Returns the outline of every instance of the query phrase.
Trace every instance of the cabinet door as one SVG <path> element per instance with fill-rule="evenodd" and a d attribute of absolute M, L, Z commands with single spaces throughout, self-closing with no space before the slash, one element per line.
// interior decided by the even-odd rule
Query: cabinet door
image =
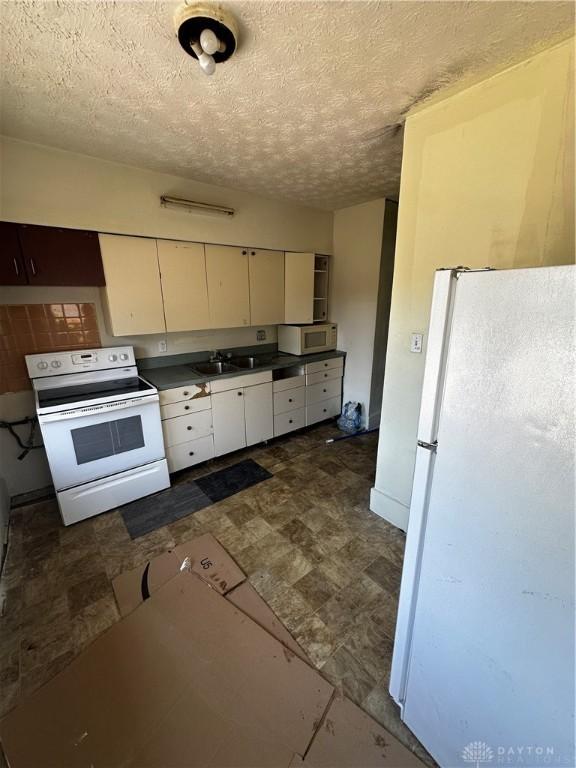
<path fill-rule="evenodd" d="M 248 446 L 271 439 L 274 433 L 273 400 L 272 383 L 266 383 L 244 389 L 244 396 L 246 431 L 246 443 Z"/>
<path fill-rule="evenodd" d="M 29 284 L 45 286 L 103 286 L 105 281 L 98 237 L 98 233 L 79 230 L 28 225 L 19 225 L 19 236 Z"/>
<path fill-rule="evenodd" d="M 210 328 L 204 245 L 198 243 L 158 240 L 157 246 L 167 332 L 184 331 Z"/>
<path fill-rule="evenodd" d="M 246 447 L 246 438 L 244 404 L 244 389 L 236 389 L 212 395 L 212 417 L 215 455 L 218 456 Z"/>
<path fill-rule="evenodd" d="M 156 241 L 152 239 L 112 235 L 100 235 L 100 244 L 106 280 L 105 294 L 111 334 L 116 336 L 160 333 L 165 332 L 165 326 Z"/>
<path fill-rule="evenodd" d="M 270 325 L 284 323 L 284 252 L 268 250 L 251 250 L 249 252 L 250 315 L 250 325 Z"/>
<path fill-rule="evenodd" d="M 288 324 L 295 323 L 313 323 L 314 288 L 314 269 L 315 257 L 313 253 L 286 252 L 285 257 L 285 317 L 284 322 Z"/>
<path fill-rule="evenodd" d="M 226 328 L 248 326 L 250 321 L 249 290 L 248 261 L 248 249 L 227 246 L 205 245 L 210 319 L 210 328 Z"/>
<path fill-rule="evenodd" d="M 26 272 L 22 258 L 20 243 L 18 236 L 18 225 L 13 223 L 5 222 L 0 222 L 0 285 L 12 285 L 27 284 Z"/>

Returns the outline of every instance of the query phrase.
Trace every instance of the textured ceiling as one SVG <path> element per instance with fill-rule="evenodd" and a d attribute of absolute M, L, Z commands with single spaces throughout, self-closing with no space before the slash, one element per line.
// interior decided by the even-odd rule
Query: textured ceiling
<path fill-rule="evenodd" d="M 72 2 L 67 0 L 10 2 L 2 0 L 2 134 L 81 153 L 324 208 L 336 208 L 398 192 L 402 142 L 402 129 L 383 127 L 400 122 L 403 112 L 426 95 L 459 77 L 492 71 L 572 32 L 575 6 L 570 2 L 299 2 L 295 0 L 225 3 L 241 24 L 239 51 L 209 79 L 180 48 L 171 23 L 177 3 L 143 0 Z"/>

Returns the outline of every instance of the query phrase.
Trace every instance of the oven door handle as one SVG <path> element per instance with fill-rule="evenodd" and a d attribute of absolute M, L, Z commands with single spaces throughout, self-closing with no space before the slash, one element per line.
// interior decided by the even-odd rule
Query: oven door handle
<path fill-rule="evenodd" d="M 142 398 L 122 400 L 111 403 L 107 403 L 70 410 L 44 414 L 39 415 L 39 421 L 41 424 L 45 423 L 60 422 L 78 418 L 85 418 L 91 415 L 95 415 L 103 413 L 111 413 L 117 411 L 128 409 L 141 408 L 142 406 L 159 403 L 159 394 L 153 394 Z"/>

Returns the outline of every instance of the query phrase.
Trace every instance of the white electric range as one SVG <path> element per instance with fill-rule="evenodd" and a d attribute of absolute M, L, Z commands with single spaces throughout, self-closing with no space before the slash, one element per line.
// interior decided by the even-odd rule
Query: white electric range
<path fill-rule="evenodd" d="M 26 363 L 35 393 L 37 414 L 64 525 L 68 525 L 166 488 L 170 485 L 162 433 L 158 391 L 154 386 L 138 375 L 132 346 L 26 355 Z"/>

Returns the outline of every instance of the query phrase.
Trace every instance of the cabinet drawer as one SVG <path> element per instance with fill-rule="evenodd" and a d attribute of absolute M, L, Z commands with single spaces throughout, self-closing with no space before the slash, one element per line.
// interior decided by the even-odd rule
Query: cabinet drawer
<path fill-rule="evenodd" d="M 320 361 L 308 363 L 306 365 L 306 374 L 317 373 L 324 370 L 338 368 L 343 369 L 343 357 L 337 357 Z"/>
<path fill-rule="evenodd" d="M 204 437 L 191 441 L 167 448 L 166 455 L 169 472 L 175 472 L 184 468 L 198 464 L 214 457 L 214 444 L 212 434 Z"/>
<path fill-rule="evenodd" d="M 273 382 L 273 389 L 274 393 L 297 388 L 302 387 L 306 384 L 304 373 L 284 379 L 280 379 Z"/>
<path fill-rule="evenodd" d="M 160 406 L 165 406 L 172 403 L 183 401 L 192 400 L 199 401 L 205 407 L 196 409 L 197 411 L 211 407 L 209 395 L 211 390 L 209 382 L 198 385 L 194 384 L 181 387 L 159 391 Z"/>
<path fill-rule="evenodd" d="M 162 423 L 165 447 L 169 447 L 208 435 L 212 433 L 212 411 L 208 410 L 186 416 L 182 416 L 171 419 L 164 420 Z"/>
<path fill-rule="evenodd" d="M 272 381 L 272 371 L 261 371 L 257 373 L 234 376 L 229 378 L 219 379 L 211 381 L 211 393 L 217 393 L 233 390 L 256 385 L 264 383 L 268 383 Z"/>
<path fill-rule="evenodd" d="M 291 389 L 280 392 L 274 393 L 274 414 L 277 415 L 305 407 L 305 387 L 301 387 L 297 389 Z"/>
<path fill-rule="evenodd" d="M 162 420 L 183 416 L 211 409 L 211 398 L 209 394 L 207 397 L 204 397 L 167 404 L 160 407 L 161 417 Z"/>
<path fill-rule="evenodd" d="M 323 420 L 337 416 L 340 414 L 341 404 L 341 399 L 339 396 L 330 399 L 309 405 L 306 408 L 306 424 L 310 425 Z"/>
<path fill-rule="evenodd" d="M 339 396 L 341 395 L 342 381 L 339 377 L 338 379 L 333 379 L 306 387 L 306 404 L 309 405 Z"/>
<path fill-rule="evenodd" d="M 343 368 L 334 368 L 306 375 L 306 382 L 307 386 L 334 379 L 341 379 L 343 374 Z"/>
<path fill-rule="evenodd" d="M 294 430 L 301 428 L 305 426 L 305 408 L 301 408 L 290 412 L 279 414 L 274 417 L 274 436 L 276 437 Z"/>

